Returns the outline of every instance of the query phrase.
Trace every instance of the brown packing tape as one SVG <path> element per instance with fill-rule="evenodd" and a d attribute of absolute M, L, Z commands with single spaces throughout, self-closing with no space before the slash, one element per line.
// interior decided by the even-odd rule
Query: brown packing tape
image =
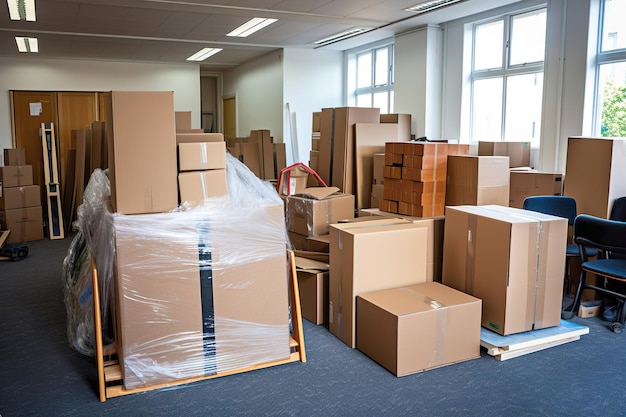
<path fill-rule="evenodd" d="M 466 271 L 465 275 L 466 279 L 465 286 L 465 292 L 469 294 L 474 294 L 474 276 L 475 254 L 475 247 L 477 240 L 477 216 L 473 215 L 468 215 L 467 242 L 467 249 L 466 266 L 465 264 Z"/>
<path fill-rule="evenodd" d="M 533 323 L 535 328 L 544 328 L 544 320 L 546 316 L 546 301 L 545 296 L 548 284 L 547 269 L 547 265 L 549 261 L 548 250 L 548 241 L 550 233 L 550 222 L 537 221 L 537 226 L 537 262 L 535 282 L 535 299 Z"/>

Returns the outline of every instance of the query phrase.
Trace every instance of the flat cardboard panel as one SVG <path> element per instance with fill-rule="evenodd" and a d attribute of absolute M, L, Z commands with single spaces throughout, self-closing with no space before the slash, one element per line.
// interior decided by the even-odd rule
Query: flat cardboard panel
<path fill-rule="evenodd" d="M 219 142 L 224 141 L 224 135 L 221 133 L 176 133 L 176 143 L 180 144 L 181 143 L 211 142 Z"/>
<path fill-rule="evenodd" d="M 113 211 L 124 214 L 132 214 L 165 212 L 176 208 L 178 204 L 177 179 L 176 141 L 173 92 L 146 92 L 112 91 L 108 99 L 108 114 L 110 119 L 107 125 L 107 138 L 109 149 L 109 174 L 111 181 L 111 198 Z"/>
<path fill-rule="evenodd" d="M 226 142 L 208 142 L 186 143 L 180 143 L 178 146 L 179 171 L 194 171 L 216 169 L 226 169 Z"/>
<path fill-rule="evenodd" d="M 567 156 L 564 189 L 564 195 L 576 198 L 578 214 L 587 214 L 603 218 L 608 218 L 612 204 L 615 199 L 626 195 L 626 140 L 622 138 L 594 138 L 572 137 L 568 139 Z"/>
<path fill-rule="evenodd" d="M 273 179 L 277 179 L 279 175 L 281 170 L 287 166 L 286 157 L 286 145 L 283 143 L 272 143 L 273 151 L 273 159 L 274 165 L 273 172 L 274 174 Z"/>
<path fill-rule="evenodd" d="M 377 220 L 331 225 L 330 233 L 329 327 L 330 331 L 345 343 L 352 347 L 356 346 L 355 329 L 356 331 L 355 297 L 361 293 L 427 282 L 427 261 L 426 257 L 427 237 L 427 229 L 397 218 Z"/>
<path fill-rule="evenodd" d="M 33 185 L 33 171 L 31 165 L 24 165 L 20 166 L 0 166 L 0 186 L 5 187 L 3 188 Z"/>
<path fill-rule="evenodd" d="M 42 206 L 21 208 L 6 210 L 0 210 L 0 223 L 1 229 L 7 229 L 12 231 L 6 242 L 9 243 L 15 243 L 39 240 L 43 239 L 43 221 Z"/>
<path fill-rule="evenodd" d="M 513 142 L 509 141 L 505 142 L 501 142 L 479 141 L 478 146 L 478 156 L 509 156 L 509 165 L 511 168 L 516 167 L 530 167 L 530 154 L 531 146 L 529 141 L 519 141 Z"/>
<path fill-rule="evenodd" d="M 480 328 L 481 300 L 437 283 L 425 283 L 416 285 L 361 294 L 357 298 L 357 348 L 376 361 L 397 376 L 401 376 L 480 357 Z"/>
<path fill-rule="evenodd" d="M 180 202 L 193 207 L 201 204 L 203 200 L 213 197 L 221 197 L 228 194 L 228 190 L 225 169 L 214 170 L 183 172 L 178 175 L 178 179 L 180 191 Z"/>
<path fill-rule="evenodd" d="M 0 210 L 5 210 L 21 208 L 41 206 L 41 198 L 40 187 L 37 185 L 29 185 L 31 186 L 14 187 L 4 188 L 0 189 Z"/>

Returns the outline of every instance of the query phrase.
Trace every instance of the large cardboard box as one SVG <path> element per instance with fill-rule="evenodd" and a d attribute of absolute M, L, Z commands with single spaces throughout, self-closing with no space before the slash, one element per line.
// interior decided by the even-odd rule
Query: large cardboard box
<path fill-rule="evenodd" d="M 357 297 L 357 348 L 398 377 L 415 373 L 434 368 L 480 357 L 480 336 L 481 300 L 469 295 L 438 283 L 427 283 L 416 285 L 362 294 Z"/>
<path fill-rule="evenodd" d="M 230 372 L 289 357 L 289 322 L 284 230 L 282 208 L 278 205 L 255 209 L 234 207 L 228 212 L 200 209 L 191 211 L 127 216 L 113 215 L 116 240 L 115 286 L 117 306 L 117 346 L 126 389 L 144 387 L 194 377 Z M 223 221 L 226 214 L 233 215 L 237 222 Z"/>
<path fill-rule="evenodd" d="M 216 169 L 226 169 L 226 143 L 222 141 L 220 142 L 208 142 L 186 143 L 180 143 L 178 147 L 179 171 L 194 171 Z"/>
<path fill-rule="evenodd" d="M 447 165 L 446 193 L 445 202 L 446 206 L 467 205 L 484 205 L 491 204 L 509 206 L 510 177 L 508 157 L 494 156 L 449 155 Z"/>
<path fill-rule="evenodd" d="M 488 205 L 479 207 L 475 206 L 446 207 L 442 283 L 482 299 L 483 303 L 482 326 L 501 335 L 506 335 L 560 325 L 567 233 L 567 219 L 509 207 Z"/>
<path fill-rule="evenodd" d="M 329 225 L 345 219 L 351 219 L 355 217 L 354 206 L 354 196 L 347 194 L 335 192 L 336 188 L 316 187 L 304 189 L 300 195 L 288 196 L 286 208 L 287 216 L 287 229 L 292 232 L 305 236 L 317 236 L 324 235 L 329 233 Z M 311 195 L 309 193 L 318 190 L 322 191 L 321 194 Z M 330 194 L 322 192 L 329 189 Z"/>
<path fill-rule="evenodd" d="M 24 165 L 20 166 L 0 166 L 0 188 L 4 188 L 24 186 L 33 185 L 33 173 L 31 165 Z"/>
<path fill-rule="evenodd" d="M 320 123 L 320 149 L 319 174 L 327 185 L 338 187 L 340 191 L 349 194 L 354 194 L 355 180 L 355 171 L 354 124 L 359 123 L 379 123 L 380 117 L 380 109 L 376 108 L 343 107 L 339 108 L 323 108 Z"/>
<path fill-rule="evenodd" d="M 427 282 L 427 229 L 400 219 L 382 219 L 355 223 L 333 224 L 330 228 L 329 326 L 331 332 L 350 347 L 356 347 L 356 302 L 355 297 L 362 293 Z"/>
<path fill-rule="evenodd" d="M 43 239 L 43 217 L 41 205 L 35 207 L 19 208 L 7 210 L 0 210 L 0 229 L 12 231 L 7 240 L 7 243 L 15 243 L 39 240 Z"/>
<path fill-rule="evenodd" d="M 228 192 L 226 169 L 216 169 L 214 170 L 181 172 L 178 176 L 181 203 L 188 204 L 192 207 L 200 205 L 206 198 L 226 196 Z"/>
<path fill-rule="evenodd" d="M 5 210 L 19 208 L 32 207 L 41 206 L 41 198 L 40 187 L 37 185 L 31 185 L 27 186 L 13 187 L 6 188 L 0 187 L 0 210 Z"/>
<path fill-rule="evenodd" d="M 546 172 L 533 170 L 523 171 L 519 171 L 511 170 L 510 175 L 510 186 L 509 207 L 522 208 L 525 197 L 534 196 L 554 195 L 558 196 L 562 195 L 563 177 L 562 173 Z"/>
<path fill-rule="evenodd" d="M 516 167 L 530 167 L 530 154 L 531 146 L 529 141 L 504 142 L 478 141 L 478 156 L 509 156 L 509 165 L 511 168 Z"/>
<path fill-rule="evenodd" d="M 110 119 L 106 126 L 109 151 L 109 174 L 111 182 L 111 199 L 113 211 L 124 214 L 131 214 L 165 212 L 176 208 L 178 204 L 176 142 L 174 104 L 173 92 L 146 92 L 112 91 L 108 98 L 108 114 Z"/>
<path fill-rule="evenodd" d="M 300 299 L 301 310 L 303 318 L 315 324 L 324 324 L 328 322 L 328 294 L 329 264 L 300 257 L 296 257 L 295 261 L 297 270 L 297 275 Z"/>
<path fill-rule="evenodd" d="M 577 205 L 578 214 L 587 214 L 603 218 L 608 218 L 615 199 L 626 195 L 626 138 L 598 138 L 570 137 L 568 142 L 564 190 L 564 195 L 575 198 Z"/>
<path fill-rule="evenodd" d="M 4 165 L 9 166 L 22 166 L 26 165 L 25 148 L 9 148 L 4 150 Z"/>

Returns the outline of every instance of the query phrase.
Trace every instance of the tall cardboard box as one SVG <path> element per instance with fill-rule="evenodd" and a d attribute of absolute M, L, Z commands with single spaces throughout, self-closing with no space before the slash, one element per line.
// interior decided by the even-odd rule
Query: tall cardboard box
<path fill-rule="evenodd" d="M 560 173 L 536 171 L 537 170 L 519 171 L 511 170 L 510 175 L 510 186 L 509 207 L 523 208 L 524 198 L 532 196 L 548 196 L 553 195 L 558 196 L 562 195 L 563 181 L 563 175 Z"/>
<path fill-rule="evenodd" d="M 416 285 L 362 294 L 357 297 L 357 348 L 398 377 L 480 357 L 480 336 L 481 300 L 438 283 L 425 283 Z"/>
<path fill-rule="evenodd" d="M 108 112 L 110 119 L 106 126 L 107 134 L 112 207 L 115 212 L 126 214 L 155 213 L 169 211 L 176 208 L 178 203 L 176 141 L 174 103 L 173 92 L 146 92 L 112 91 L 108 98 Z"/>
<path fill-rule="evenodd" d="M 506 335 L 560 325 L 567 230 L 567 219 L 509 207 L 488 205 L 447 207 L 446 212 L 444 237 L 443 272 L 442 283 L 481 299 L 483 303 L 482 326 L 501 335 Z"/>
<path fill-rule="evenodd" d="M 564 187 L 564 195 L 575 198 L 577 205 L 578 214 L 587 214 L 603 218 L 608 218 L 615 199 L 626 195 L 626 138 L 602 138 L 570 137 L 568 141 L 567 157 Z"/>
<path fill-rule="evenodd" d="M 445 202 L 446 206 L 465 205 L 484 205 L 491 204 L 509 206 L 510 178 L 508 157 L 504 156 L 449 155 L 447 163 L 446 189 Z"/>
<path fill-rule="evenodd" d="M 530 142 L 526 141 L 506 142 L 479 141 L 478 146 L 478 156 L 509 156 L 509 165 L 511 168 L 518 167 L 530 167 L 530 155 L 531 147 Z"/>
<path fill-rule="evenodd" d="M 427 281 L 427 261 L 426 256 L 427 232 L 425 228 L 400 219 L 384 219 L 361 222 L 334 224 L 330 226 L 329 328 L 331 332 L 350 347 L 356 347 L 356 296 L 366 292 L 422 283 Z"/>

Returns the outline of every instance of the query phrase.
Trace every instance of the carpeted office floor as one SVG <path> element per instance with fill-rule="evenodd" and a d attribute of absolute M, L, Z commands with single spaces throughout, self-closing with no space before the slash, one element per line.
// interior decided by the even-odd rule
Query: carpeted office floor
<path fill-rule="evenodd" d="M 65 311 L 61 281 L 61 265 L 71 240 L 68 236 L 65 240 L 29 242 L 30 256 L 21 262 L 0 262 L 0 413 L 1 417 L 57 416 L 626 416 L 626 333 L 614 334 L 607 327 L 607 323 L 595 318 L 573 320 L 590 327 L 590 333 L 577 341 L 500 363 L 483 351 L 478 359 L 409 376 L 397 378 L 355 349 L 349 348 L 324 328 L 304 321 L 307 363 L 295 363 L 201 382 L 173 389 L 148 392 L 110 399 L 101 404 L 98 399 L 95 361 L 72 350 L 68 343 L 65 332 Z"/>

